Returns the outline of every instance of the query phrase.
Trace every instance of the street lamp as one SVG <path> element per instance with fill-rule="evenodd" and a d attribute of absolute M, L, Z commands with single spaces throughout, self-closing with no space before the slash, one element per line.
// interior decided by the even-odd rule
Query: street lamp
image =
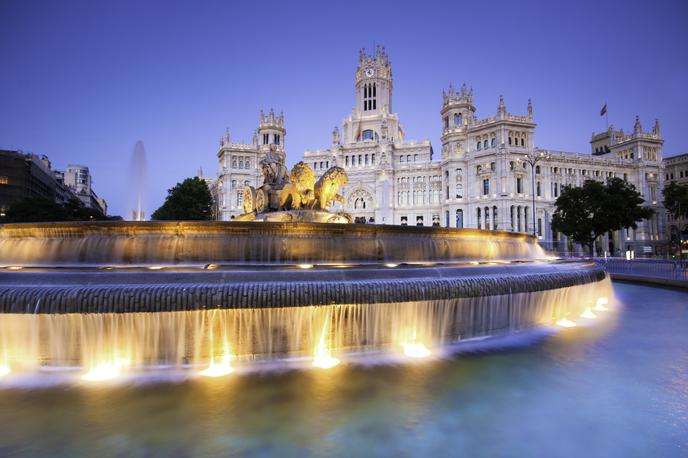
<path fill-rule="evenodd" d="M 531 167 L 532 201 L 533 229 L 533 235 L 537 238 L 536 216 L 535 201 L 535 166 L 539 161 L 544 159 L 546 160 L 550 158 L 550 156 L 541 151 L 537 154 L 526 154 L 525 157 L 524 162 L 529 164 Z"/>

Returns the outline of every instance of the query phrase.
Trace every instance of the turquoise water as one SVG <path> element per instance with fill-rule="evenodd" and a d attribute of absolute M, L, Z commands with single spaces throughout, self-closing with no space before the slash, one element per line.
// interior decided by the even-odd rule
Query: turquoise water
<path fill-rule="evenodd" d="M 497 352 L 459 355 L 451 358 L 397 366 L 342 366 L 326 371 L 314 370 L 234 376 L 221 379 L 197 379 L 174 383 L 146 383 L 134 385 L 68 386 L 0 390 L 0 456 L 390 456 L 546 456 L 569 457 L 650 456 L 657 457 L 688 456 L 688 293 L 617 283 L 614 288 L 622 306 L 613 320 L 596 328 L 571 328 L 538 342 Z"/>

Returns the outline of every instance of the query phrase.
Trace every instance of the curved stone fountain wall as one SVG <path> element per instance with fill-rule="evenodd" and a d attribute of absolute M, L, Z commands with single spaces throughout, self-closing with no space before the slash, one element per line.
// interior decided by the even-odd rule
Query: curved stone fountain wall
<path fill-rule="evenodd" d="M 0 264 L 173 264 L 196 263 L 284 263 L 398 262 L 484 260 L 527 260 L 545 258 L 545 253 L 533 238 L 526 235 L 495 231 L 372 225 L 302 223 L 231 222 L 87 222 L 81 223 L 10 224 L 0 226 Z"/>

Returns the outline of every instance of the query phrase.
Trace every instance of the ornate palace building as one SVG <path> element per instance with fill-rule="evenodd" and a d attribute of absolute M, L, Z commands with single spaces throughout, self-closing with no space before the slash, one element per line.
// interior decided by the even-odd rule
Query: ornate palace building
<path fill-rule="evenodd" d="M 383 48 L 377 48 L 373 56 L 361 51 L 355 74 L 355 106 L 340 128 L 334 127 L 331 145 L 325 149 L 304 152 L 303 161 L 312 167 L 317 178 L 333 165 L 344 167 L 350 182 L 342 189 L 347 201 L 345 209 L 360 223 L 417 225 L 498 230 L 537 234 L 544 246 L 557 251 L 569 251 L 575 248 L 562 235 L 553 232 L 550 224 L 555 201 L 564 185 L 577 186 L 590 179 L 603 181 L 610 177 L 619 177 L 633 183 L 656 213 L 650 220 L 640 222 L 637 230 L 620 231 L 600 242 L 599 250 L 617 254 L 628 249 L 644 252 L 656 252 L 666 243 L 665 212 L 661 205 L 664 174 L 662 159 L 662 140 L 657 120 L 651 131 L 644 131 L 637 116 L 632 131 L 627 134 L 610 126 L 606 132 L 591 135 L 592 154 L 546 150 L 535 147 L 534 138 L 536 125 L 530 100 L 523 115 L 508 112 L 504 99 L 500 95 L 495 114 L 484 118 L 477 117 L 471 87 L 451 88 L 442 93 L 439 121 L 442 133 L 440 158 L 436 158 L 430 141 L 407 141 L 398 116 L 393 110 L 393 79 L 391 62 Z M 220 170 L 216 184 L 219 218 L 225 220 L 241 213 L 241 191 L 245 185 L 258 186 L 262 176 L 257 165 L 268 150 L 284 155 L 284 118 L 271 112 L 266 116 L 261 113 L 259 126 L 251 145 L 230 143 L 228 135 L 222 139 L 219 152 Z"/>

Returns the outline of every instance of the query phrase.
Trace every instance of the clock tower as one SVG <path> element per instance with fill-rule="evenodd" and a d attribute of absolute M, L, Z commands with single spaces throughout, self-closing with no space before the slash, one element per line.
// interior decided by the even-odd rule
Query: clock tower
<path fill-rule="evenodd" d="M 359 56 L 359 63 L 357 68 L 355 77 L 356 97 L 356 111 L 359 116 L 367 116 L 392 113 L 392 74 L 391 63 L 383 47 L 378 46 L 375 50 L 374 55 L 368 55 L 364 49 L 361 49 Z"/>

